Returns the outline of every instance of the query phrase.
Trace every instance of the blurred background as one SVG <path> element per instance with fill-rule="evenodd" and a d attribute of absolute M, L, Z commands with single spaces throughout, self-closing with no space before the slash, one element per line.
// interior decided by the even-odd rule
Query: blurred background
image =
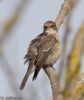
<path fill-rule="evenodd" d="M 21 91 L 19 88 L 23 78 L 26 72 L 28 65 L 24 65 L 24 55 L 26 54 L 30 41 L 43 31 L 43 26 L 44 22 L 48 20 L 52 20 L 54 21 L 59 12 L 64 1 L 65 0 L 51 0 L 53 1 L 47 0 L 0 0 L 0 98 L 3 97 L 16 97 L 18 98 L 14 100 L 39 100 L 51 100 L 52 98 L 52 92 L 50 83 L 48 78 L 44 71 L 42 69 L 38 76 L 37 80 L 32 82 L 32 74 L 30 77 L 24 89 L 24 90 Z M 83 24 L 84 20 L 84 0 L 78 0 L 78 2 L 76 3 L 71 11 L 71 12 L 65 19 L 63 24 L 62 24 L 60 29 L 59 32 L 60 39 L 62 44 L 65 48 L 63 48 L 63 52 L 61 55 L 61 56 L 57 62 L 54 66 L 55 70 L 56 69 L 58 76 L 60 76 L 60 83 L 62 87 L 62 89 L 64 88 L 66 80 L 66 73 L 67 59 L 68 55 L 70 55 L 73 50 L 74 46 L 73 47 L 74 42 L 72 41 L 75 41 L 77 36 L 76 36 L 79 31 L 80 31 L 80 27 L 82 27 L 83 36 L 84 36 L 84 28 Z M 78 60 L 80 60 L 81 65 L 79 66 L 80 68 L 78 69 L 78 66 L 76 69 L 78 70 L 80 69 L 80 73 L 84 72 L 84 67 L 83 69 L 84 63 L 84 56 L 81 56 L 84 53 L 81 53 L 81 54 Z M 83 51 L 79 50 L 82 47 L 78 47 L 79 53 Z M 75 42 L 75 47 L 78 43 L 80 42 Z M 82 45 L 83 48 L 83 43 L 84 39 L 83 37 Z M 69 31 L 67 31 L 67 28 L 69 28 Z M 60 75 L 60 71 L 61 73 L 63 75 Z M 65 38 L 65 43 L 64 40 L 64 36 Z M 68 36 L 65 35 L 69 34 L 68 35 Z"/>

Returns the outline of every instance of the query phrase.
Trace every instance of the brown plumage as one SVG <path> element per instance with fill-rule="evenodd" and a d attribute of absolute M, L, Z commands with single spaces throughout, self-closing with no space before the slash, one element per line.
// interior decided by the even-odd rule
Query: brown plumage
<path fill-rule="evenodd" d="M 61 45 L 59 39 L 59 37 L 57 33 L 56 25 L 55 23 L 51 21 L 47 21 L 44 25 L 44 29 L 43 33 L 39 35 L 33 40 L 32 40 L 28 49 L 28 51 L 25 57 L 26 61 L 25 59 L 25 63 L 28 62 L 29 62 L 29 66 L 25 76 L 22 82 L 20 89 L 24 89 L 22 88 L 24 87 L 27 80 L 30 74 L 32 73 L 33 69 L 35 70 L 34 77 L 33 75 L 33 80 L 36 79 L 37 76 L 40 70 L 43 66 L 47 66 L 52 65 L 55 63 L 59 56 L 61 51 Z"/>

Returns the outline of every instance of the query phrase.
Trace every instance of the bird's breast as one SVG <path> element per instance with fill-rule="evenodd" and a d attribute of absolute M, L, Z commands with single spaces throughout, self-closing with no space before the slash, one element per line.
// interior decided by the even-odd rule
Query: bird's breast
<path fill-rule="evenodd" d="M 45 64 L 48 65 L 52 65 L 56 62 L 59 57 L 61 53 L 61 43 L 59 42 L 57 43 L 55 43 L 52 49 L 52 51 L 46 60 Z"/>

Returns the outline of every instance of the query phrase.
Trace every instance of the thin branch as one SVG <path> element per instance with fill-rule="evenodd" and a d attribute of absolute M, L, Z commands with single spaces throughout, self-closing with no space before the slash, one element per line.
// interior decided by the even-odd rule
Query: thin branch
<path fill-rule="evenodd" d="M 59 78 L 61 78 L 62 72 L 65 65 L 66 58 L 66 53 L 67 41 L 70 34 L 69 33 L 71 32 L 71 28 L 70 24 L 72 15 L 74 9 L 78 3 L 78 0 L 76 0 L 76 1 L 71 9 L 71 10 L 68 16 L 67 17 L 65 24 L 65 29 L 64 33 L 63 42 L 62 49 L 61 60 L 59 68 Z M 63 59 L 64 57 L 65 59 Z"/>
<path fill-rule="evenodd" d="M 71 9 L 76 1 L 77 0 L 64 0 L 64 4 L 63 4 L 59 13 L 55 21 L 58 31 L 60 27 L 63 22 L 65 17 L 68 15 Z"/>
<path fill-rule="evenodd" d="M 52 68 L 54 67 L 48 66 L 50 67 L 45 67 L 43 68 L 47 75 L 50 81 L 52 89 L 53 96 L 53 100 L 63 100 L 63 97 L 62 96 L 60 84 L 56 73 L 55 69 Z"/>
<path fill-rule="evenodd" d="M 66 53 L 67 40 L 70 32 L 71 31 L 70 28 L 71 30 L 70 26 L 71 14 L 70 12 L 67 18 L 65 27 L 65 31 L 64 34 L 65 32 L 63 39 L 63 44 L 62 49 L 61 60 L 59 68 L 59 75 L 58 75 L 60 80 L 62 73 L 62 72 L 65 65 Z M 65 59 L 64 60 L 64 58 L 65 58 Z"/>

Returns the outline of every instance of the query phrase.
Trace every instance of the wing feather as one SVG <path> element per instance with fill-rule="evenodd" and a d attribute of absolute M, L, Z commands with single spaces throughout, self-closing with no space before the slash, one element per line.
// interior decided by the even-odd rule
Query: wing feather
<path fill-rule="evenodd" d="M 43 37 L 44 38 L 46 35 L 43 33 L 41 33 L 41 34 L 36 37 L 36 38 L 32 40 L 29 46 L 28 51 L 24 58 L 25 59 L 25 63 L 27 63 L 29 61 L 33 60 L 34 57 L 34 60 L 37 54 L 39 45 Z"/>
<path fill-rule="evenodd" d="M 35 61 L 36 69 L 35 74 L 34 72 L 33 80 L 36 79 L 37 76 L 42 66 L 44 66 L 46 60 L 50 53 L 51 53 L 53 45 L 54 45 L 55 41 L 55 37 L 51 35 L 46 37 L 41 41 L 41 42 L 39 46 L 39 48 L 37 56 Z"/>

